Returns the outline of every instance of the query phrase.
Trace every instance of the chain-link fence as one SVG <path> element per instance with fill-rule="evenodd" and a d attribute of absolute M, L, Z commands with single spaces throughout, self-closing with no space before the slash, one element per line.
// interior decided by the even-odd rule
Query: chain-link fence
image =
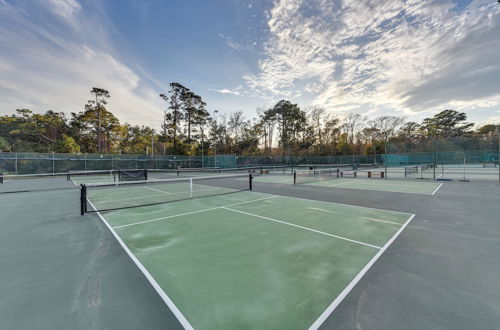
<path fill-rule="evenodd" d="M 500 180 L 499 153 L 499 136 L 494 133 L 488 136 L 428 139 L 400 142 L 386 142 L 385 147 L 385 154 L 322 156 L 246 156 L 224 155 L 211 156 L 153 155 L 95 154 L 28 153 L 0 153 L 0 172 L 7 174 L 63 173 L 71 171 L 81 171 L 123 169 L 140 169 L 210 168 L 229 168 L 255 166 L 293 166 L 310 164 L 340 166 L 352 165 L 353 168 L 379 168 L 384 167 L 388 178 L 448 180 Z"/>
<path fill-rule="evenodd" d="M 483 181 L 500 180 L 499 155 L 499 137 L 495 134 L 479 138 L 473 137 L 442 138 L 421 140 L 412 142 L 391 142 L 386 144 L 386 153 L 383 157 L 383 162 L 388 168 L 389 175 L 393 176 L 404 173 L 406 178 L 428 179 L 448 181 L 454 180 L 469 181 Z M 415 169 L 408 172 L 408 168 Z"/>
<path fill-rule="evenodd" d="M 97 154 L 74 154 L 52 153 L 18 153 L 0 152 L 0 172 L 6 174 L 31 174 L 54 173 L 65 173 L 71 171 L 84 171 L 101 170 L 124 169 L 140 169 L 144 168 L 153 169 L 200 168 L 201 167 L 216 167 L 225 168 L 237 166 L 235 155 L 199 156 L 151 155 Z"/>

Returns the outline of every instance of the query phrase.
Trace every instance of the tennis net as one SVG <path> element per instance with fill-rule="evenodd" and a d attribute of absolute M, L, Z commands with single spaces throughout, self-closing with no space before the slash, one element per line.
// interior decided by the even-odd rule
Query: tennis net
<path fill-rule="evenodd" d="M 428 163 L 426 164 L 422 164 L 421 167 L 421 171 L 425 171 L 431 169 L 433 165 L 432 163 Z"/>
<path fill-rule="evenodd" d="M 294 184 L 301 184 L 334 179 L 339 177 L 339 169 L 313 169 L 315 170 L 305 172 L 305 171 L 300 172 L 294 171 Z"/>
<path fill-rule="evenodd" d="M 67 180 L 67 173 L 34 174 L 23 174 L 17 175 L 0 173 L 0 193 L 11 193 L 24 192 L 39 191 L 63 189 L 72 189 L 79 188 L 72 182 Z"/>
<path fill-rule="evenodd" d="M 412 174 L 418 173 L 418 166 L 416 165 L 414 166 L 405 166 L 404 171 L 405 169 L 405 177 L 406 177 Z"/>
<path fill-rule="evenodd" d="M 147 170 L 145 169 L 137 169 L 135 170 L 120 170 L 117 172 L 118 174 L 119 181 L 134 181 L 147 180 Z"/>
<path fill-rule="evenodd" d="M 286 174 L 289 170 L 287 166 L 256 166 L 254 167 L 226 168 L 191 168 L 169 169 L 148 169 L 147 174 L 149 179 L 169 179 L 179 177 L 187 177 L 210 176 L 215 176 L 235 174 L 262 174 L 266 172 L 270 174 Z"/>
<path fill-rule="evenodd" d="M 85 184 L 81 185 L 81 214 L 89 212 L 107 211 L 121 209 L 160 204 L 196 198 L 228 194 L 249 190 L 252 190 L 252 174 L 232 174 L 234 175 L 200 177 L 192 178 L 180 178 L 159 180 L 139 181 L 109 183 Z"/>
<path fill-rule="evenodd" d="M 67 180 L 73 180 L 77 183 L 82 183 L 82 181 L 88 182 L 92 182 L 92 180 L 97 180 L 93 182 L 108 181 L 118 181 L 117 176 L 117 170 L 93 170 L 89 171 L 69 171 L 67 174 Z"/>
<path fill-rule="evenodd" d="M 365 170 L 378 168 L 378 164 L 374 163 L 360 163 L 362 164 L 357 164 L 356 167 L 357 170 Z"/>

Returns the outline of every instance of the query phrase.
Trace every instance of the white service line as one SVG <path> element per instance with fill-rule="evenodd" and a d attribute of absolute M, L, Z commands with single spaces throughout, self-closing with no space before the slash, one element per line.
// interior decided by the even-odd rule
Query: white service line
<path fill-rule="evenodd" d="M 171 194 L 170 192 L 166 191 L 159 190 L 154 188 L 148 187 L 144 187 L 145 189 L 149 189 L 154 191 L 159 192 L 163 194 Z"/>
<path fill-rule="evenodd" d="M 226 207 L 223 207 L 223 209 L 235 212 L 240 213 L 254 217 L 256 217 L 275 222 L 299 228 L 317 233 L 328 236 L 343 240 L 362 245 L 377 249 L 381 249 L 381 247 L 374 245 L 354 240 L 344 237 L 324 232 L 307 227 L 302 226 L 275 219 L 254 214 Z"/>
<path fill-rule="evenodd" d="M 264 200 L 272 198 L 275 198 L 275 196 L 269 196 L 271 197 L 266 197 L 249 201 L 247 201 L 236 203 L 231 204 L 223 206 L 219 206 L 205 209 L 188 212 L 185 213 L 168 216 L 152 219 L 141 221 L 134 223 L 118 226 L 112 228 L 118 229 L 116 228 L 122 228 L 151 222 L 169 219 L 172 218 L 186 215 L 199 213 L 214 210 L 237 205 L 245 204 L 257 201 Z"/>
<path fill-rule="evenodd" d="M 434 194 L 440 189 L 443 184 L 444 183 L 440 183 L 438 187 L 433 191 L 432 195 L 436 195 Z"/>
<path fill-rule="evenodd" d="M 411 213 L 398 211 L 388 210 L 377 208 L 361 206 L 354 205 L 342 203 L 334 202 L 330 202 L 318 200 L 288 196 L 284 195 L 272 195 L 278 197 L 295 199 L 307 201 L 312 202 L 316 202 L 326 204 L 330 204 L 340 205 L 353 208 L 360 208 L 374 210 L 387 212 L 411 215 Z M 266 193 L 260 193 L 263 194 L 268 194 Z"/>
<path fill-rule="evenodd" d="M 365 274 L 385 251 L 400 234 L 406 227 L 409 223 L 415 216 L 413 213 L 410 217 L 384 246 L 378 251 L 375 255 L 361 270 L 353 279 L 347 286 L 335 299 L 309 328 L 309 330 L 314 330 L 319 328 L 323 323 L 333 312 L 336 308 L 349 293 Z"/>
<path fill-rule="evenodd" d="M 194 328 L 187 319 L 168 296 L 165 292 L 160 286 L 149 272 L 139 260 L 131 251 L 121 238 L 111 226 L 104 218 L 99 212 L 96 212 L 98 216 L 101 220 L 107 227 L 121 246 L 144 275 L 168 307 L 176 317 L 181 324 L 184 328 L 190 330 Z M 89 201 L 88 201 L 93 209 L 97 211 L 93 204 Z"/>

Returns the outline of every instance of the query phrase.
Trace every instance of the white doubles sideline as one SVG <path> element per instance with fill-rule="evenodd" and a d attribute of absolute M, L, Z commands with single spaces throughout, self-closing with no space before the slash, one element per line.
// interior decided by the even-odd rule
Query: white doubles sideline
<path fill-rule="evenodd" d="M 190 330 L 195 329 L 170 298 L 160 286 L 151 274 L 146 268 L 132 252 L 113 228 L 104 218 L 100 213 L 101 212 L 96 212 L 98 216 L 101 220 L 106 226 L 131 259 L 137 266 L 147 279 L 161 298 L 169 308 L 184 328 Z M 95 206 L 89 201 L 92 208 L 96 210 Z"/>
<path fill-rule="evenodd" d="M 342 301 L 367 272 L 386 250 L 392 243 L 400 234 L 406 227 L 415 216 L 413 213 L 409 218 L 400 228 L 393 236 L 375 255 L 361 270 L 353 279 L 325 310 L 318 318 L 309 328 L 309 330 L 315 330 L 319 328 L 333 312 Z"/>

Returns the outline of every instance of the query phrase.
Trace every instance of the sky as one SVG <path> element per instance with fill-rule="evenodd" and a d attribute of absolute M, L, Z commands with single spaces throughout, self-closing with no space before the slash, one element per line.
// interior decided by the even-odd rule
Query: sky
<path fill-rule="evenodd" d="M 166 104 L 158 95 L 168 91 L 170 82 L 179 82 L 203 98 L 210 113 L 217 109 L 219 114 L 243 111 L 247 118 L 257 116 L 256 108 L 270 108 L 281 99 L 287 99 L 305 109 L 316 105 L 339 117 L 358 112 L 371 118 L 383 115 L 405 116 L 408 121 L 419 121 L 447 108 L 467 112 L 470 121 L 478 124 L 500 123 L 500 4 L 495 0 L 472 1 L 420 0 L 341 1 L 321 0 L 262 1 L 224 0 L 199 1 L 127 0 L 0 0 L 0 114 L 12 114 L 21 107 L 38 112 L 49 110 L 68 112 L 82 112 L 92 87 L 106 88 L 110 93 L 108 108 L 124 123 L 148 125 L 158 130 Z"/>

